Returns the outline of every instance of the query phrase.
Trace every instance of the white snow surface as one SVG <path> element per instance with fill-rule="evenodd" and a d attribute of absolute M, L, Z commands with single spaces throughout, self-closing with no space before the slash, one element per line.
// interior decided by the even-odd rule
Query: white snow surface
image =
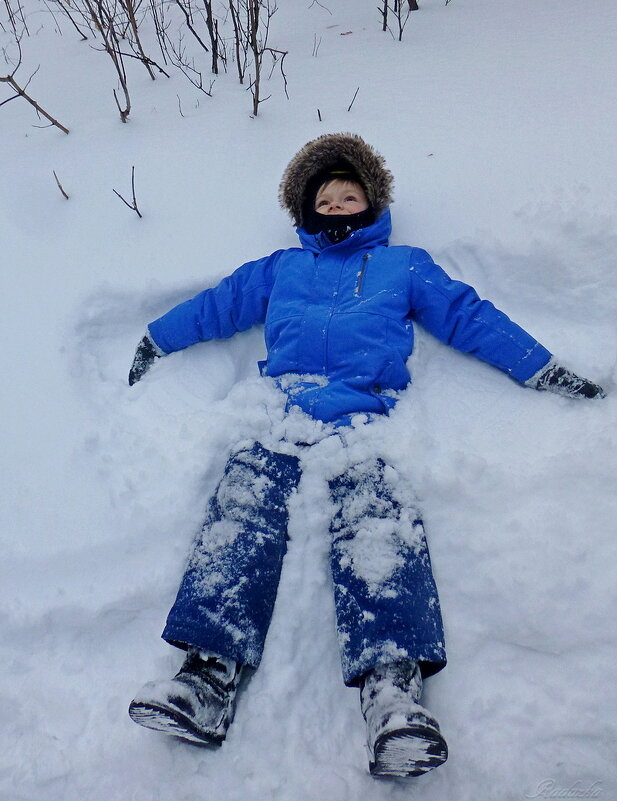
<path fill-rule="evenodd" d="M 26 0 L 32 36 L 23 41 L 25 76 L 41 65 L 28 90 L 72 132 L 40 127 L 32 109 L 19 99 L 0 107 L 0 237 L 2 257 L 2 534 L 0 643 L 1 801 L 286 801 L 513 800 L 549 796 L 617 799 L 616 538 L 617 150 L 617 13 L 613 0 L 422 0 L 400 43 L 381 31 L 375 2 L 286 0 L 272 21 L 271 42 L 287 51 L 288 101 L 275 72 L 258 118 L 250 118 L 250 98 L 231 71 L 216 81 L 212 99 L 201 96 L 181 77 L 152 81 L 136 62 L 129 65 L 134 108 L 125 126 L 114 109 L 112 67 L 63 22 L 61 35 L 46 6 Z M 451 752 L 447 764 L 418 780 L 373 780 L 368 773 L 358 692 L 342 685 L 328 565 L 328 503 L 325 480 L 338 469 L 341 450 L 300 417 L 284 422 L 279 396 L 256 372 L 264 350 L 260 329 L 165 357 L 136 387 L 128 388 L 127 372 L 146 323 L 247 261 L 296 243 L 295 233 L 277 204 L 278 180 L 289 159 L 309 138 L 334 131 L 356 131 L 382 151 L 396 178 L 393 242 L 424 246 L 452 276 L 469 282 L 538 338 L 571 369 L 605 386 L 607 400 L 582 403 L 520 387 L 499 372 L 419 332 L 411 367 L 415 381 L 390 418 L 350 433 L 350 448 L 361 458 L 380 453 L 412 485 L 422 507 L 445 620 L 449 665 L 426 683 L 423 703 L 439 718 Z M 239 698 L 236 720 L 221 750 L 204 750 L 135 726 L 126 714 L 129 701 L 146 681 L 174 675 L 182 654 L 159 639 L 192 542 L 231 447 L 267 429 L 293 426 L 317 442 L 291 509 L 289 549 L 263 663 Z M 142 220 L 119 201 L 111 189 L 128 196 L 133 164 Z M 61 197 L 51 172 L 55 170 L 71 199 Z"/>

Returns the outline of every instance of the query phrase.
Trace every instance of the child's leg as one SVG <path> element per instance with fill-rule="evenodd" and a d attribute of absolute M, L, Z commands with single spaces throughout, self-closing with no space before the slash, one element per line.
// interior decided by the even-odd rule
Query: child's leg
<path fill-rule="evenodd" d="M 403 660 L 419 662 L 424 676 L 441 670 L 446 661 L 443 629 L 438 596 L 421 518 L 412 499 L 400 498 L 396 486 L 396 473 L 380 459 L 371 459 L 349 469 L 330 483 L 331 496 L 336 508 L 330 527 L 332 537 L 331 558 L 339 638 L 345 684 L 356 685 L 365 673 L 377 666 Z"/>
<path fill-rule="evenodd" d="M 300 478 L 299 459 L 273 452 L 256 443 L 252 447 L 232 454 L 228 462 L 222 479 L 210 501 L 206 519 L 191 556 L 174 605 L 169 614 L 163 636 L 170 643 L 184 647 L 190 645 L 252 667 L 258 667 L 274 605 L 286 543 L 288 517 L 287 500 Z"/>

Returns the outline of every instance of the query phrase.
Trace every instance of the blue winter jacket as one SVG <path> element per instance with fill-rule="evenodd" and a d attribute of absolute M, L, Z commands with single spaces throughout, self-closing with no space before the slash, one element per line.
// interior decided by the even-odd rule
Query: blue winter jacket
<path fill-rule="evenodd" d="M 387 246 L 392 224 L 387 209 L 373 225 L 354 232 L 345 240 L 333 246 L 322 234 L 310 235 L 298 228 L 302 247 L 277 251 L 269 256 L 245 264 L 218 284 L 176 307 L 149 325 L 150 336 L 165 353 L 176 351 L 200 341 L 229 337 L 258 323 L 265 323 L 266 361 L 259 364 L 264 375 L 283 378 L 279 383 L 289 396 L 288 407 L 296 405 L 315 418 L 328 422 L 346 423 L 353 413 L 386 413 L 396 404 L 397 394 L 411 382 L 406 362 L 413 349 L 413 320 L 421 324 L 440 340 L 494 365 L 519 381 L 527 380 L 550 360 L 550 352 L 467 284 L 450 279 L 423 249 L 406 246 Z"/>

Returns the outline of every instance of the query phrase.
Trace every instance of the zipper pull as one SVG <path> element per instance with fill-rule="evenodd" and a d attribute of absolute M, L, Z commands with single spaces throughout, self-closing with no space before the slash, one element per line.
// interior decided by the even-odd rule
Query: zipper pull
<path fill-rule="evenodd" d="M 371 254 L 367 252 L 363 254 L 362 261 L 362 265 L 360 270 L 358 274 L 358 278 L 354 292 L 355 298 L 360 296 L 369 259 L 371 258 Z"/>

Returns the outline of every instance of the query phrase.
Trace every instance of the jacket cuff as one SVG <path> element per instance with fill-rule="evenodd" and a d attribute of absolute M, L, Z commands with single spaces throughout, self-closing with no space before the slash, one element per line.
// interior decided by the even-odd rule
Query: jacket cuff
<path fill-rule="evenodd" d="M 154 339 L 151 332 L 149 327 L 147 327 L 145 338 L 151 343 L 153 350 L 158 357 L 165 356 L 169 354 L 161 348 Z"/>
<path fill-rule="evenodd" d="M 529 381 L 539 372 L 544 370 L 553 357 L 551 353 L 543 346 L 539 343 L 536 343 L 515 366 L 510 372 L 511 377 L 524 384 Z"/>
<path fill-rule="evenodd" d="M 544 373 L 558 365 L 558 361 L 553 355 L 546 364 L 534 373 L 531 377 L 526 380 L 522 382 L 524 386 L 536 389 L 540 379 Z"/>

